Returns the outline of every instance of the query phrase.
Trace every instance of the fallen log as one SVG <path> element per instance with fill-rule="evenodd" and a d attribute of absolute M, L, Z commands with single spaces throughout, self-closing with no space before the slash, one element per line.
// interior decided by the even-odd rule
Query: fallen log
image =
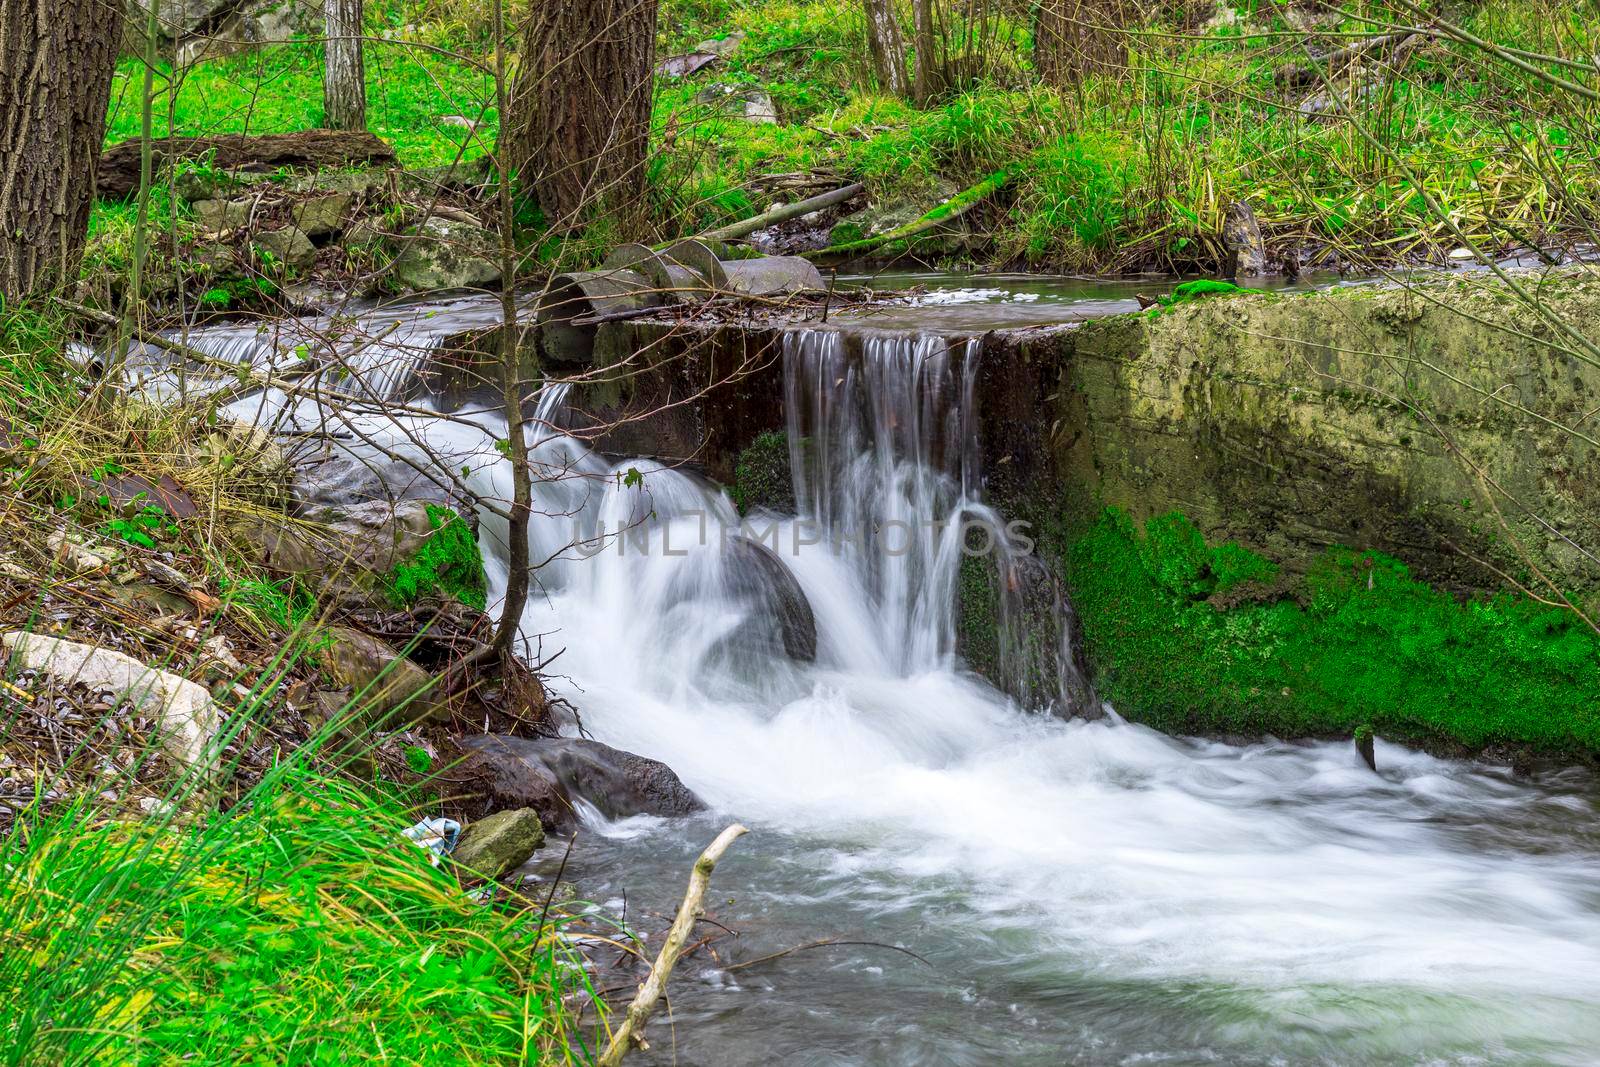
<path fill-rule="evenodd" d="M 801 254 L 805 259 L 847 257 L 858 256 L 893 242 L 913 237 L 960 218 L 1006 186 L 1013 175 L 1003 169 L 992 174 L 980 182 L 959 193 L 908 224 L 872 237 Z"/>
<path fill-rule="evenodd" d="M 1333 76 L 1370 53 L 1401 45 L 1414 35 L 1410 31 L 1376 35 L 1333 50 L 1321 56 L 1313 56 L 1309 63 L 1290 63 L 1275 72 L 1274 79 L 1279 85 L 1287 89 L 1308 87 L 1325 75 Z"/>
<path fill-rule="evenodd" d="M 312 169 L 345 167 L 355 164 L 393 165 L 398 160 L 392 146 L 367 131 L 307 130 L 282 134 L 160 138 L 151 143 L 153 163 L 159 167 L 177 160 L 200 159 L 214 152 L 210 164 L 223 171 L 258 170 L 264 173 L 287 167 Z M 132 138 L 102 152 L 97 177 L 97 194 L 104 199 L 127 199 L 139 186 L 141 141 Z"/>
<path fill-rule="evenodd" d="M 698 235 L 697 239 L 721 241 L 733 240 L 767 227 L 848 201 L 863 191 L 864 186 L 860 183 L 854 183 L 838 189 L 770 210 L 757 216 Z"/>

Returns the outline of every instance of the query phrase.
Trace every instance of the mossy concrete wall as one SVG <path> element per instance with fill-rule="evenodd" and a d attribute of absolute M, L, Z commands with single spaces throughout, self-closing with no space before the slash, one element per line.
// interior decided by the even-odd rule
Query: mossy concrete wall
<path fill-rule="evenodd" d="M 1549 596 L 1543 577 L 1593 607 L 1600 592 L 1600 366 L 1580 346 L 1561 337 L 1554 320 L 1600 340 L 1600 282 L 1564 274 L 1548 280 L 1522 279 L 1544 305 L 1544 315 L 1484 276 L 1406 288 L 1367 286 L 1309 294 L 1220 298 L 1065 328 L 993 335 L 981 379 L 987 470 L 1000 503 L 1028 512 L 1051 511 L 1076 526 L 1112 504 L 1137 520 L 1181 510 L 1210 541 L 1236 541 L 1291 569 L 1303 569 L 1330 544 L 1378 550 L 1404 560 L 1420 578 L 1457 591 L 1504 588 L 1500 571 Z"/>

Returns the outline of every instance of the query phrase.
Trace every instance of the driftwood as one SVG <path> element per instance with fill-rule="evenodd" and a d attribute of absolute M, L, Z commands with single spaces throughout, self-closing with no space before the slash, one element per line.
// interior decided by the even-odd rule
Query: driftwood
<path fill-rule="evenodd" d="M 715 865 L 732 842 L 748 831 L 743 825 L 734 824 L 723 831 L 695 862 L 686 894 L 650 973 L 627 1010 L 622 1025 L 617 1029 L 597 1062 L 597 1067 L 617 1067 L 635 1040 L 643 1047 L 642 1029 L 665 991 L 667 981 L 703 909 L 703 903 Z"/>
<path fill-rule="evenodd" d="M 397 162 L 394 148 L 376 136 L 364 131 L 307 130 L 292 133 L 243 136 L 157 138 L 151 145 L 153 159 L 157 167 L 177 159 L 198 159 L 214 152 L 211 163 L 220 170 L 248 169 L 268 172 L 282 167 L 315 168 L 335 168 L 359 164 L 391 164 Z M 135 138 L 107 149 L 100 157 L 97 179 L 97 195 L 109 199 L 126 199 L 139 187 L 141 142 Z"/>

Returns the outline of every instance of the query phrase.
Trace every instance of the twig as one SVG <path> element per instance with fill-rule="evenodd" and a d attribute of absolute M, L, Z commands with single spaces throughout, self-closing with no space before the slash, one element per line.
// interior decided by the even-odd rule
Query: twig
<path fill-rule="evenodd" d="M 642 1029 L 665 990 L 667 981 L 699 915 L 714 867 L 731 843 L 748 831 L 743 825 L 735 824 L 722 831 L 695 862 L 686 894 L 651 971 L 627 1010 L 624 1020 L 597 1061 L 597 1067 L 617 1067 L 635 1040 L 643 1048 Z"/>

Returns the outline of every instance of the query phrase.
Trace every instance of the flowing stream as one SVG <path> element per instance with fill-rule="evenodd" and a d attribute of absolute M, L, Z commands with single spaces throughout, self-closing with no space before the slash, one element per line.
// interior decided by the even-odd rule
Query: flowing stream
<path fill-rule="evenodd" d="M 555 553 L 523 620 L 523 638 L 542 656 L 564 647 L 555 681 L 596 739 L 666 761 L 715 811 L 689 820 L 588 818 L 564 874 L 607 911 L 652 932 L 677 903 L 693 856 L 730 820 L 752 827 L 715 872 L 710 914 L 738 934 L 714 946 L 723 964 L 748 961 L 827 938 L 838 941 L 732 971 L 701 954 L 684 963 L 674 984 L 670 1027 L 656 1023 L 644 1062 L 694 1065 L 1600 1063 L 1600 793 L 1579 771 L 1518 780 L 1500 767 L 1436 759 L 1379 741 L 1374 775 L 1348 744 L 1228 744 L 1168 738 L 1115 717 L 1085 723 L 1022 708 L 962 668 L 952 648 L 952 596 L 964 517 L 985 514 L 965 382 L 974 350 L 924 333 L 884 334 L 847 350 L 835 332 L 795 333 L 784 356 L 798 516 L 750 519 L 806 595 L 816 622 L 816 662 L 795 662 L 767 632 L 728 540 L 742 528 L 728 499 L 688 473 L 598 456 L 558 431 L 562 394 L 547 391 L 537 419 L 535 558 Z M 427 441 L 491 500 L 511 495 L 492 415 L 465 422 L 346 414 L 368 442 Z M 485 559 L 496 594 L 504 588 L 504 521 L 482 516 Z M 536 873 L 553 876 L 558 853 L 536 860 Z"/>

